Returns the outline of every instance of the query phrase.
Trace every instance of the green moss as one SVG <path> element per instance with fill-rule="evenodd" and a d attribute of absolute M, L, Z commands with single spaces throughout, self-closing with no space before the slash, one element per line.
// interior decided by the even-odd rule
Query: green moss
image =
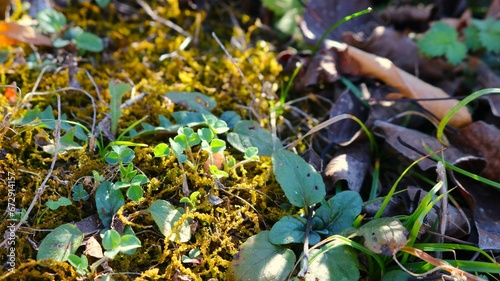
<path fill-rule="evenodd" d="M 139 119 L 147 115 L 146 123 L 159 124 L 158 114 L 168 117 L 178 108 L 163 96 L 167 91 L 199 91 L 214 98 L 218 105 L 213 114 L 218 115 L 227 110 L 234 110 L 245 118 L 249 118 L 249 112 L 243 108 L 255 102 L 255 109 L 263 124 L 269 112 L 268 105 L 261 96 L 262 84 L 266 80 L 274 84 L 281 70 L 270 45 L 260 42 L 246 42 L 247 47 L 240 50 L 226 45 L 251 87 L 250 91 L 232 63 L 224 54 L 209 33 L 204 32 L 200 22 L 208 16 L 201 12 L 180 10 L 177 1 L 168 0 L 169 5 L 157 6 L 156 2 L 151 4 L 160 16 L 174 21 L 193 34 L 197 28 L 201 28 L 198 45 L 192 44 L 169 59 L 159 61 L 160 56 L 177 50 L 185 38 L 151 19 L 141 11 L 132 18 L 123 18 L 112 7 L 104 13 L 94 5 L 85 4 L 63 10 L 69 22 L 109 39 L 109 47 L 101 54 L 85 54 L 86 59 L 79 62 L 80 70 L 71 78 L 68 69 L 45 73 L 36 91 L 52 91 L 69 86 L 69 81 L 74 78 L 95 100 L 98 120 L 103 119 L 109 111 L 108 105 L 110 99 L 107 87 L 109 79 L 134 83 L 136 93 L 145 93 L 146 97 L 123 110 L 119 128 L 123 130 Z M 152 148 L 159 142 L 167 142 L 171 135 L 161 133 L 141 137 L 133 141 L 148 144 L 147 148 L 134 148 L 136 157 L 133 163 L 151 180 L 144 188 L 144 198 L 139 202 L 127 202 L 118 212 L 117 217 L 123 224 L 132 226 L 143 245 L 133 256 L 120 255 L 108 264 L 116 272 L 134 272 L 139 275 L 113 275 L 114 280 L 148 280 L 181 278 L 184 274 L 194 280 L 225 279 L 225 272 L 238 247 L 250 236 L 260 231 L 287 213 L 277 206 L 284 200 L 282 192 L 272 176 L 270 159 L 264 157 L 261 162 L 248 164 L 231 172 L 229 178 L 222 181 L 225 190 L 218 190 L 213 181 L 202 169 L 207 155 L 200 153 L 194 167 L 185 166 L 182 171 L 174 157 L 153 158 Z M 74 222 L 96 213 L 94 194 L 96 186 L 90 181 L 82 181 L 82 177 L 91 176 L 94 169 L 109 179 L 116 177 L 116 171 L 111 171 L 97 153 L 90 154 L 88 149 L 71 151 L 59 156 L 54 170 L 40 201 L 30 215 L 28 223 L 31 228 L 54 228 L 65 223 Z M 10 130 L 0 142 L 0 148 L 8 152 L 0 164 L 0 171 L 15 173 L 18 187 L 16 207 L 26 209 L 33 199 L 35 192 L 48 172 L 53 157 L 35 146 L 34 136 L 44 130 L 53 139 L 52 132 L 44 128 L 13 128 L 20 131 L 16 134 Z M 162 237 L 146 209 L 156 200 L 163 199 L 182 209 L 186 207 L 178 202 L 182 196 L 182 173 L 186 173 L 189 190 L 201 192 L 196 210 L 187 212 L 182 218 L 191 222 L 194 237 L 187 243 L 172 242 Z M 56 274 L 62 279 L 76 279 L 76 272 L 67 262 L 43 266 L 34 261 L 37 252 L 26 242 L 28 238 L 39 244 L 47 232 L 18 232 L 16 279 L 49 280 Z M 89 99 L 79 91 L 60 92 L 63 112 L 72 120 L 89 127 L 94 109 Z M 25 94 L 32 90 L 40 73 L 16 62 L 12 56 L 0 69 L 0 77 L 3 84 L 17 83 Z M 88 202 L 74 202 L 72 206 L 62 207 L 56 211 L 47 210 L 40 219 L 46 200 L 56 200 L 61 196 L 71 198 L 71 186 L 81 182 L 92 197 Z M 51 106 L 56 109 L 56 94 L 34 96 L 28 103 L 41 109 Z M 230 28 L 221 28 L 219 22 L 207 18 L 203 25 L 214 23 L 216 33 L 223 42 L 228 42 L 235 31 Z M 183 264 L 180 258 L 193 249 L 201 249 L 200 264 Z M 0 104 L 19 117 L 25 112 L 0 97 Z M 224 201 L 220 206 L 213 206 L 207 198 L 211 191 Z M 0 208 L 6 209 L 7 202 L 5 190 L 0 189 Z M 97 94 L 97 90 L 84 71 L 89 73 L 99 89 L 101 101 Z M 0 232 L 4 232 L 7 226 L 5 221 L 0 224 Z M 241 157 L 238 153 L 230 151 L 231 156 Z M 245 34 L 247 40 L 252 35 L 250 31 Z M 30 49 L 25 46 L 25 53 L 31 53 Z M 90 264 L 96 260 L 90 257 Z"/>

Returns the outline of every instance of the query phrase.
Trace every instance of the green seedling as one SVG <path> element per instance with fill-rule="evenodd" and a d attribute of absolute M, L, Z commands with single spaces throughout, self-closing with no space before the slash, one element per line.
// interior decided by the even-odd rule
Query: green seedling
<path fill-rule="evenodd" d="M 71 254 L 68 258 L 68 262 L 74 267 L 76 272 L 80 275 L 86 275 L 90 273 L 89 268 L 88 260 L 86 256 L 83 254 L 79 257 L 75 254 Z"/>
<path fill-rule="evenodd" d="M 134 165 L 130 162 L 134 159 L 135 155 L 134 151 L 132 149 L 122 146 L 112 146 L 112 151 L 108 152 L 105 157 L 106 162 L 112 165 L 119 164 L 120 176 L 120 181 L 113 184 L 113 189 L 119 189 L 128 188 L 126 193 L 128 198 L 135 201 L 139 201 L 143 196 L 143 191 L 141 185 L 145 184 L 149 181 L 146 176 L 137 173 L 139 172 L 134 169 Z"/>
<path fill-rule="evenodd" d="M 80 201 L 80 200 L 84 201 L 88 200 L 89 196 L 88 192 L 85 190 L 82 184 L 77 184 L 72 187 L 72 199 L 75 201 Z"/>
<path fill-rule="evenodd" d="M 121 252 L 128 255 L 133 255 L 136 251 L 136 249 L 140 247 L 141 243 L 139 239 L 134 235 L 127 234 L 122 236 L 115 230 L 111 229 L 105 232 L 102 238 L 102 243 L 104 250 L 105 248 L 104 256 L 110 259 L 114 259 L 117 254 Z"/>
<path fill-rule="evenodd" d="M 179 202 L 184 203 L 185 203 L 189 204 L 191 212 L 196 210 L 196 203 L 200 194 L 200 192 L 196 191 L 194 192 L 192 192 L 189 197 L 185 197 L 181 198 Z"/>
<path fill-rule="evenodd" d="M 209 165 L 209 170 L 211 175 L 218 180 L 228 177 L 228 173 L 224 171 L 219 170 L 216 165 Z"/>
<path fill-rule="evenodd" d="M 485 50 L 492 52 L 496 52 L 500 51 L 500 44 L 498 39 L 500 38 L 500 21 L 490 18 L 483 20 L 472 20 L 472 24 L 465 28 L 463 32 L 465 36 L 464 43 L 459 41 L 459 35 L 455 28 L 451 26 L 441 22 L 434 24 L 429 31 L 419 40 L 417 44 L 421 52 L 427 56 L 434 57 L 445 56 L 448 61 L 455 65 L 463 61 L 466 56 L 469 49 L 473 51 Z"/>
<path fill-rule="evenodd" d="M 199 257 L 201 254 L 201 250 L 197 248 L 193 249 L 191 249 L 188 254 L 188 256 L 184 255 L 182 255 L 181 259 L 182 263 L 200 264 L 201 262 L 201 260 L 196 257 Z"/>
<path fill-rule="evenodd" d="M 46 212 L 50 209 L 51 210 L 56 210 L 61 206 L 68 206 L 72 205 L 72 204 L 71 200 L 65 197 L 60 197 L 57 201 L 49 200 L 44 204 L 48 207 L 48 209 L 44 209 L 41 213 L 37 218 L 37 223 L 38 225 L 41 221 Z"/>
<path fill-rule="evenodd" d="M 125 146 L 112 146 L 112 151 L 108 152 L 105 156 L 105 160 L 108 164 L 113 165 L 120 164 L 125 164 L 129 163 L 134 159 L 135 155 L 134 151 L 131 149 Z"/>
<path fill-rule="evenodd" d="M 103 45 L 102 41 L 99 37 L 92 33 L 83 31 L 83 29 L 79 27 L 72 27 L 68 28 L 66 27 L 67 21 L 65 15 L 53 9 L 49 8 L 41 11 L 37 15 L 37 19 L 42 30 L 47 33 L 52 34 L 58 34 L 62 36 L 55 39 L 53 43 L 54 47 L 58 48 L 62 48 L 72 44 L 80 51 L 101 52 L 103 49 Z"/>
<path fill-rule="evenodd" d="M 71 200 L 65 197 L 60 197 L 57 201 L 49 200 L 46 202 L 46 206 L 50 208 L 49 209 L 53 210 L 57 210 L 60 206 L 68 206 L 72 205 L 72 204 Z"/>
<path fill-rule="evenodd" d="M 356 253 L 347 245 L 371 254 L 383 271 L 384 263 L 375 254 L 388 254 L 385 249 L 394 249 L 393 254 L 406 244 L 407 229 L 397 220 L 392 218 L 390 222 L 373 220 L 371 225 L 362 226 L 356 230 L 353 226 L 361 212 L 363 202 L 358 192 L 350 191 L 344 191 L 325 201 L 325 188 L 321 175 L 310 165 L 298 155 L 285 150 L 279 150 L 272 153 L 273 171 L 277 180 L 291 204 L 302 209 L 302 213 L 283 217 L 268 231 L 264 231 L 250 238 L 240 247 L 239 258 L 232 261 L 230 268 L 230 277 L 237 280 L 261 278 L 265 274 L 267 280 L 287 280 L 293 269 L 296 259 L 292 250 L 283 247 L 287 245 L 300 244 L 304 245 L 302 256 L 301 269 L 297 277 L 313 280 L 358 280 L 360 267 Z M 364 236 L 366 242 L 364 246 L 357 244 L 344 236 Z M 326 242 L 335 237 L 334 247 Z M 383 240 L 390 234 L 398 239 Z M 389 229 L 379 226 L 389 224 Z M 368 270 L 376 272 L 371 266 Z M 308 246 L 314 246 L 310 251 Z M 383 229 L 385 233 L 378 233 Z M 269 265 L 272 259 L 273 265 Z"/>
<path fill-rule="evenodd" d="M 258 148 L 256 147 L 248 147 L 245 151 L 244 156 L 244 160 L 237 163 L 236 164 L 236 159 L 232 158 L 228 161 L 227 166 L 231 169 L 235 169 L 240 166 L 251 162 L 259 162 L 260 158 L 258 154 Z"/>

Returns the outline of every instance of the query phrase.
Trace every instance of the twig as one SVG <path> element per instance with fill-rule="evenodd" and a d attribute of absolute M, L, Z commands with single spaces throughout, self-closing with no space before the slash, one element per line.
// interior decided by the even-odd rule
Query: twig
<path fill-rule="evenodd" d="M 310 230 L 314 211 L 313 208 L 315 207 L 307 207 L 308 212 L 307 221 L 305 231 L 304 243 L 303 248 L 303 255 L 301 261 L 302 267 L 300 271 L 297 276 L 298 278 L 302 278 L 306 275 L 308 270 L 309 256 L 309 246 Z"/>
<path fill-rule="evenodd" d="M 157 15 L 157 13 L 153 11 L 149 5 L 145 2 L 142 0 L 137 0 L 137 2 L 152 19 L 157 21 L 168 27 L 185 36 L 186 37 L 190 37 L 192 36 L 188 33 L 182 28 L 176 24 L 172 22 Z"/>
<path fill-rule="evenodd" d="M 448 220 L 448 186 L 447 181 L 446 172 L 443 162 L 439 161 L 436 168 L 438 182 L 439 181 L 443 182 L 443 186 L 440 190 L 440 192 L 443 196 L 441 201 L 440 216 L 440 224 L 439 222 L 441 236 L 438 237 L 438 243 L 444 243 L 444 236 L 446 231 Z M 442 254 L 440 252 L 438 252 L 436 257 L 441 258 Z M 444 154 L 442 157 L 444 158 Z"/>
<path fill-rule="evenodd" d="M 250 110 L 259 121 L 261 120 L 260 116 L 259 115 L 255 110 L 253 106 L 255 104 L 256 98 L 252 88 L 246 78 L 240 67 L 237 65 L 235 60 L 234 59 L 227 50 L 214 32 L 212 32 L 212 36 L 216 41 L 226 55 L 231 61 L 238 71 L 243 80 L 243 81 L 249 92 L 252 98 L 250 104 L 251 104 L 250 109 Z"/>

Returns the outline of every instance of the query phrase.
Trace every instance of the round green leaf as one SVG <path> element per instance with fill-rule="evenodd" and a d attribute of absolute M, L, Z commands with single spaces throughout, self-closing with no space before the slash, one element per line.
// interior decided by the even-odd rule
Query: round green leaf
<path fill-rule="evenodd" d="M 120 235 L 116 230 L 110 229 L 105 232 L 103 237 L 102 240 L 102 244 L 105 250 L 111 250 L 116 248 L 120 245 L 121 239 Z"/>
<path fill-rule="evenodd" d="M 61 206 L 68 206 L 72 205 L 72 204 L 71 200 L 65 197 L 60 197 L 58 200 L 58 201 Z"/>
<path fill-rule="evenodd" d="M 74 254 L 82 243 L 84 236 L 82 232 L 75 226 L 71 224 L 65 224 L 60 226 L 55 229 L 45 237 L 40 246 L 37 255 L 37 261 L 50 259 L 58 261 L 66 261 L 70 254 Z"/>
<path fill-rule="evenodd" d="M 135 152 L 131 149 L 127 147 L 128 148 L 126 148 L 120 152 L 119 157 L 124 165 L 132 161 L 135 157 Z"/>
<path fill-rule="evenodd" d="M 322 201 L 326 195 L 325 186 L 321 176 L 314 168 L 299 156 L 292 152 L 285 150 L 277 150 L 272 155 L 273 171 L 285 194 L 289 201 L 294 205 L 300 207 L 306 207 L 311 206 Z"/>
<path fill-rule="evenodd" d="M 53 46 L 56 48 L 62 48 L 68 45 L 69 45 L 70 41 L 68 40 L 63 39 L 59 38 L 55 38 L 53 42 Z"/>
<path fill-rule="evenodd" d="M 60 203 L 57 201 L 49 200 L 45 203 L 47 207 L 52 210 L 56 210 L 60 207 Z"/>
<path fill-rule="evenodd" d="M 96 0 L 96 4 L 101 8 L 107 7 L 109 4 L 111 0 Z"/>
<path fill-rule="evenodd" d="M 109 164 L 111 165 L 115 165 L 119 163 L 119 155 L 118 153 L 114 151 L 109 151 L 105 156 L 105 161 Z"/>
<path fill-rule="evenodd" d="M 87 32 L 83 32 L 77 36 L 75 43 L 77 47 L 77 48 L 93 52 L 100 52 L 104 49 L 102 41 L 99 37 L 94 34 Z"/>
<path fill-rule="evenodd" d="M 141 247 L 141 241 L 134 235 L 123 235 L 125 236 L 121 237 L 120 250 L 123 253 L 128 255 L 132 255 L 135 253 L 137 248 Z"/>
<path fill-rule="evenodd" d="M 184 221 L 181 225 L 180 229 L 173 229 L 175 222 L 177 222 L 182 215 L 178 210 L 173 207 L 170 203 L 164 200 L 157 200 L 150 206 L 149 210 L 155 222 L 158 226 L 161 233 L 171 241 L 188 242 L 191 238 L 191 230 L 188 221 Z"/>
<path fill-rule="evenodd" d="M 285 280 L 292 270 L 296 259 L 294 252 L 289 249 L 280 247 L 273 244 L 269 241 L 269 231 L 262 231 L 251 237 L 240 246 L 239 251 L 234 257 L 228 269 L 228 280 L 258 280 L 262 281 L 273 280 Z"/>
<path fill-rule="evenodd" d="M 42 11 L 40 11 L 37 15 L 37 19 L 39 23 L 41 28 L 46 32 L 51 33 L 56 33 L 60 32 L 62 28 L 66 25 L 66 17 L 62 13 L 57 11 L 53 9 L 46 9 Z"/>
<path fill-rule="evenodd" d="M 134 201 L 138 201 L 143 198 L 143 189 L 138 185 L 133 185 L 129 187 L 127 191 L 127 197 Z"/>
<path fill-rule="evenodd" d="M 170 153 L 169 146 L 165 143 L 161 143 L 157 145 L 156 145 L 154 149 L 154 156 L 157 157 L 161 157 L 168 156 Z"/>
<path fill-rule="evenodd" d="M 215 153 L 220 152 L 225 150 L 226 146 L 226 144 L 224 140 L 218 139 L 213 139 L 210 144 L 210 148 L 212 153 Z"/>

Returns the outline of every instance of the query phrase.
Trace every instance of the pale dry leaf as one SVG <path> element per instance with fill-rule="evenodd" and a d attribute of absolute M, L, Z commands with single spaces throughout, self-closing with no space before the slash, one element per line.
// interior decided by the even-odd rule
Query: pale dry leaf
<path fill-rule="evenodd" d="M 450 98 L 450 96 L 442 90 L 423 81 L 396 66 L 389 60 L 385 58 L 370 54 L 352 46 L 348 46 L 338 43 L 333 45 L 338 51 L 340 55 L 339 58 L 342 72 L 345 74 L 370 76 L 379 79 L 395 88 L 406 97 L 412 99 L 435 99 Z M 423 101 L 417 101 L 421 106 L 433 114 L 441 120 L 459 101 L 454 99 L 449 99 L 445 100 Z M 464 127 L 472 122 L 472 117 L 465 107 L 457 112 L 449 122 L 449 125 L 457 127 Z"/>

